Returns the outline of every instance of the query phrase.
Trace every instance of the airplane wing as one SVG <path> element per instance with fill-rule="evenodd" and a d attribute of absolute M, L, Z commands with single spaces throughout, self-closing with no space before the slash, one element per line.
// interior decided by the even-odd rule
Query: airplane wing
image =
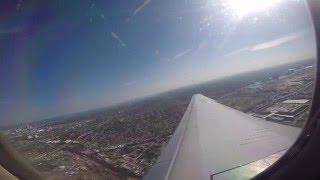
<path fill-rule="evenodd" d="M 256 173 L 263 170 L 270 162 L 274 161 L 292 145 L 300 132 L 299 128 L 292 127 L 262 120 L 220 104 L 213 100 L 202 95 L 198 94 L 193 96 L 188 108 L 175 132 L 168 143 L 165 148 L 163 148 L 157 161 L 151 168 L 144 178 L 152 180 L 161 179 L 229 179 L 233 177 L 242 178 L 250 178 L 250 173 Z"/>

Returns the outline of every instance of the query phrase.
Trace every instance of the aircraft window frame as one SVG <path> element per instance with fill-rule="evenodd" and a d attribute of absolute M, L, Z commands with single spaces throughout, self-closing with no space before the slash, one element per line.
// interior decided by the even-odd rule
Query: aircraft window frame
<path fill-rule="evenodd" d="M 313 96 L 309 116 L 299 136 L 295 142 L 281 158 L 262 172 L 254 177 L 252 179 L 283 179 L 283 176 L 287 177 L 291 175 L 285 173 L 287 169 L 284 170 L 284 167 L 288 168 L 292 167 L 296 163 L 292 162 L 299 158 L 303 162 L 307 160 L 307 156 L 306 152 L 302 152 L 306 149 L 311 148 L 316 148 L 311 143 L 312 138 L 317 138 L 315 134 L 319 134 L 319 127 L 320 125 L 318 121 L 320 120 L 320 70 L 320 61 L 319 56 L 320 48 L 318 42 L 320 42 L 320 23 L 316 21 L 320 19 L 320 10 L 319 12 L 320 3 L 316 0 L 307 0 L 307 7 L 309 8 L 313 23 L 315 36 L 316 50 L 316 71 L 315 76 Z M 292 174 L 291 177 L 295 177 Z"/>
<path fill-rule="evenodd" d="M 314 25 L 315 37 L 317 51 L 316 74 L 314 90 L 313 96 L 312 103 L 309 116 L 303 129 L 296 141 L 291 147 L 278 161 L 273 164 L 268 168 L 259 174 L 252 178 L 257 179 L 262 179 L 277 178 L 281 177 L 281 173 L 285 175 L 287 168 L 294 163 L 291 163 L 299 157 L 301 161 L 306 155 L 307 151 L 304 150 L 311 147 L 312 143 L 311 141 L 316 138 L 316 134 L 320 133 L 320 114 L 320 70 L 319 72 L 320 65 L 319 54 L 320 50 L 319 46 L 317 42 L 320 42 L 320 21 L 318 23 L 317 20 L 320 20 L 320 2 L 316 0 L 307 0 L 307 3 L 310 10 Z M 7 170 L 12 174 L 18 178 L 23 179 L 42 179 L 42 177 L 32 168 L 28 166 L 26 162 L 19 157 L 19 154 L 14 152 L 14 151 L 6 141 L 4 137 L 0 134 L 0 165 Z M 320 142 L 318 144 L 320 147 Z"/>

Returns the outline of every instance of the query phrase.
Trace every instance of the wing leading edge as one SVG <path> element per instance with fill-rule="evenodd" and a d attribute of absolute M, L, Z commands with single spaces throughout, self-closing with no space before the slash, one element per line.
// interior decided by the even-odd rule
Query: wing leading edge
<path fill-rule="evenodd" d="M 193 96 L 191 101 L 178 127 L 167 145 L 162 151 L 158 159 L 143 179 L 210 179 L 211 176 L 215 179 L 220 179 L 222 173 L 226 172 L 256 161 L 285 150 L 289 148 L 299 134 L 300 129 L 262 120 L 251 116 L 218 103 L 215 101 L 202 95 L 198 94 Z"/>

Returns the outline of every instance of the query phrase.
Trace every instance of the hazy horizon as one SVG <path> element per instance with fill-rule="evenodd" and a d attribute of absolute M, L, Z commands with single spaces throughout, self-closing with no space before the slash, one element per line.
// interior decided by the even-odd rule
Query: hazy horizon
<path fill-rule="evenodd" d="M 173 1 L 167 0 L 160 2 L 151 0 L 120 2 L 88 1 L 74 3 L 68 2 L 49 2 L 41 4 L 12 4 L 0 19 L 4 21 L 0 26 L 1 47 L 0 54 L 0 81 L 1 85 L 0 102 L 1 125 L 31 122 L 52 117 L 110 106 L 140 98 L 151 96 L 168 91 L 228 76 L 300 61 L 316 57 L 313 27 L 310 16 L 303 0 L 282 1 L 276 6 L 264 11 L 240 14 L 228 6 L 221 6 L 209 0 L 192 1 L 188 0 Z"/>
<path fill-rule="evenodd" d="M 28 122 L 19 122 L 12 124 L 3 124 L 5 125 L 0 124 L 0 128 L 4 128 L 14 126 L 21 125 L 25 125 L 29 123 L 33 123 L 48 119 L 60 118 L 61 117 L 73 115 L 80 113 L 86 113 L 84 112 L 94 111 L 102 109 L 106 109 L 113 108 L 118 106 L 127 105 L 133 102 L 134 103 L 138 102 L 159 96 L 163 94 L 168 93 L 174 92 L 187 88 L 191 88 L 196 86 L 209 84 L 215 82 L 213 81 L 217 81 L 234 77 L 238 75 L 244 75 L 244 74 L 264 71 L 265 69 L 257 69 L 259 70 L 255 70 L 233 74 L 222 77 L 220 77 L 206 81 L 202 82 L 198 82 L 194 84 L 191 84 L 166 91 L 141 97 L 139 97 L 125 101 L 114 104 L 110 104 L 106 106 L 102 106 L 89 109 L 83 109 L 78 111 L 65 113 L 66 114 L 60 114 L 52 116 L 45 117 L 38 119 L 31 120 Z M 306 59 L 308 60 L 303 60 L 294 62 L 287 64 L 288 63 L 274 66 L 267 68 L 265 68 L 270 70 L 270 69 L 274 67 L 280 67 L 284 66 L 293 67 L 289 65 L 292 65 L 301 62 L 308 62 L 313 59 Z"/>

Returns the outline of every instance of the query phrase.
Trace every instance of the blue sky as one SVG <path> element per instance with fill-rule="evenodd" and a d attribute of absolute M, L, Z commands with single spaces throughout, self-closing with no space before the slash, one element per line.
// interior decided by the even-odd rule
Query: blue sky
<path fill-rule="evenodd" d="M 8 124 L 31 121 L 58 115 L 102 107 L 192 84 L 198 83 L 225 76 L 315 57 L 315 46 L 311 20 L 303 1 L 292 0 L 280 2 L 267 9 L 240 14 L 225 1 L 203 0 L 128 0 L 102 1 L 104 0 L 62 1 L 27 3 L 23 1 L 14 2 L 4 5 L 1 10 L 0 22 L 0 102 L 1 124 Z"/>

